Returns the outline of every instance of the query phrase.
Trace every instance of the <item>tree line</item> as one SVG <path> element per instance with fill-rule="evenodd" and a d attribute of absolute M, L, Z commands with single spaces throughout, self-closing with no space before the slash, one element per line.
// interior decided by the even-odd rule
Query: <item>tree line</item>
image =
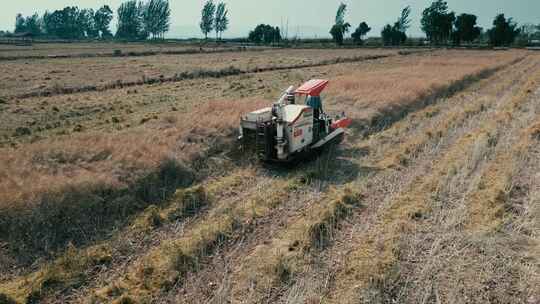
<path fill-rule="evenodd" d="M 169 30 L 171 9 L 168 0 L 149 0 L 145 2 L 134 0 L 130 0 L 121 4 L 117 10 L 118 24 L 114 37 L 110 29 L 110 24 L 113 18 L 113 12 L 109 6 L 105 5 L 96 10 L 71 6 L 51 12 L 47 11 L 41 17 L 38 13 L 25 17 L 20 14 L 16 15 L 15 28 L 15 34 L 28 33 L 36 37 L 42 36 L 66 39 L 108 39 L 113 38 L 131 40 L 153 38 L 163 38 L 165 33 Z"/>
<path fill-rule="evenodd" d="M 41 17 L 37 13 L 28 17 L 24 17 L 20 14 L 16 15 L 15 33 L 29 33 L 35 36 L 52 36 L 67 39 L 96 38 L 106 38 L 112 36 L 109 28 L 109 24 L 112 19 L 112 12 L 109 6 L 105 5 L 97 10 L 89 9 L 80 9 L 76 6 L 70 7 L 66 7 L 61 10 L 57 10 L 53 12 L 46 11 Z"/>
<path fill-rule="evenodd" d="M 228 29 L 229 21 L 228 15 L 228 11 L 225 3 L 221 2 L 216 5 L 212 0 L 208 0 L 204 5 L 201 12 L 201 20 L 199 25 L 201 32 L 205 35 L 205 39 L 208 39 L 208 34 L 215 30 L 216 40 L 221 40 L 221 34 Z"/>
<path fill-rule="evenodd" d="M 91 9 L 81 9 L 76 6 L 68 6 L 63 9 L 52 12 L 47 11 L 41 16 L 37 13 L 31 16 L 25 17 L 20 14 L 16 15 L 15 34 L 30 34 L 36 37 L 42 36 L 66 39 L 107 39 L 114 38 L 126 40 L 144 40 L 150 38 L 164 38 L 165 33 L 169 31 L 171 12 L 169 0 L 149 0 L 145 2 L 134 0 L 128 0 L 120 5 L 117 10 L 117 29 L 114 36 L 110 30 L 110 24 L 113 18 L 113 12 L 109 6 L 105 5 L 95 11 Z M 212 0 L 208 0 L 203 7 L 201 16 L 200 29 L 207 39 L 210 32 L 215 31 L 216 39 L 221 39 L 222 35 L 228 28 L 229 23 L 228 10 L 224 1 L 216 4 Z"/>
<path fill-rule="evenodd" d="M 170 25 L 170 17 L 171 11 L 168 0 L 150 0 L 145 3 L 135 0 L 130 0 L 121 4 L 117 11 L 118 21 L 117 31 L 115 37 L 119 39 L 134 40 L 143 40 L 150 37 L 155 38 L 164 38 L 164 34 L 169 31 Z"/>
<path fill-rule="evenodd" d="M 142 40 L 150 38 L 164 38 L 165 33 L 169 31 L 171 14 L 169 0 L 126 0 L 117 10 L 117 29 L 114 36 L 110 29 L 110 24 L 113 18 L 113 12 L 109 6 L 105 5 L 96 10 L 71 6 L 51 12 L 47 11 L 41 17 L 38 13 L 25 17 L 20 14 L 16 15 L 15 33 L 29 33 L 33 36 L 55 37 L 65 39 L 107 39 L 114 38 L 126 40 Z M 540 40 L 540 25 L 525 24 L 520 27 L 513 19 L 500 14 L 495 17 L 492 28 L 485 30 L 477 25 L 477 15 L 465 13 L 458 15 L 449 9 L 447 2 L 443 0 L 436 0 L 423 10 L 420 22 L 421 28 L 430 44 L 439 45 L 470 43 L 481 40 L 486 41 L 495 46 L 507 46 L 518 40 L 522 44 L 532 40 Z M 206 0 L 201 11 L 200 29 L 206 40 L 211 32 L 215 32 L 215 40 L 221 40 L 223 33 L 228 29 L 229 23 L 228 9 L 224 2 L 215 3 L 214 0 Z M 382 44 L 390 46 L 402 45 L 408 41 L 407 31 L 411 23 L 411 6 L 406 6 L 395 22 L 386 24 L 381 31 Z M 266 24 L 259 24 L 248 35 L 248 41 L 263 44 L 275 44 L 280 42 L 283 38 L 279 27 Z M 339 45 L 343 44 L 352 25 L 345 20 L 348 5 L 341 3 L 338 7 L 334 22 L 329 32 L 334 42 Z M 366 36 L 372 28 L 363 20 L 349 36 L 354 44 L 363 44 Z"/>
<path fill-rule="evenodd" d="M 477 25 L 477 16 L 465 13 L 456 16 L 455 12 L 449 10 L 447 2 L 443 0 L 436 0 L 430 6 L 423 10 L 421 21 L 421 28 L 430 44 L 438 45 L 471 43 L 477 40 L 483 35 L 492 46 L 509 46 L 520 36 L 525 40 L 540 38 L 540 25 L 525 25 L 520 28 L 512 18 L 506 18 L 504 14 L 500 14 L 495 17 L 492 28 L 485 31 Z M 410 26 L 411 21 L 410 17 L 411 7 L 407 6 L 402 11 L 396 22 L 392 24 L 386 24 L 381 31 L 381 37 L 384 45 L 397 46 L 404 44 L 408 38 L 406 33 Z M 335 21 L 329 32 L 337 45 L 343 44 L 345 35 L 351 26 L 345 19 L 347 6 L 342 2 L 337 9 Z M 362 22 L 351 35 L 351 39 L 358 44 L 363 44 L 363 38 L 371 29 L 366 22 Z"/>

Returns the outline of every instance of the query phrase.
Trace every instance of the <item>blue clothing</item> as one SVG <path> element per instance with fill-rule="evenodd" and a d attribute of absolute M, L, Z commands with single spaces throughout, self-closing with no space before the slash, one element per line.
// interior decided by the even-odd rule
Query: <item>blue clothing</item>
<path fill-rule="evenodd" d="M 322 102 L 320 96 L 308 96 L 307 101 L 306 99 L 306 104 L 314 109 L 322 110 Z"/>

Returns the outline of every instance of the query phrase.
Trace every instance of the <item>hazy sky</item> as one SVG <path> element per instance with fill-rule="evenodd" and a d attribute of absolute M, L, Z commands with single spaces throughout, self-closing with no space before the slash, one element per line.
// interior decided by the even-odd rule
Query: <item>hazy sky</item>
<path fill-rule="evenodd" d="M 230 28 L 224 37 L 234 37 L 243 36 L 258 23 L 267 23 L 279 26 L 288 20 L 288 27 L 289 37 L 296 35 L 326 37 L 335 16 L 335 12 L 340 0 L 267 0 L 263 1 L 255 0 L 225 0 L 229 8 Z M 432 0 L 343 0 L 348 6 L 347 20 L 355 27 L 362 21 L 366 21 L 374 29 L 368 35 L 379 35 L 381 28 L 387 23 L 394 22 L 403 7 L 409 4 L 412 8 L 413 23 L 408 35 L 417 36 L 422 34 L 419 23 L 422 10 L 430 4 Z M 450 9 L 459 14 L 464 12 L 476 14 L 479 18 L 480 25 L 485 28 L 490 27 L 493 17 L 499 13 L 504 13 L 520 23 L 531 23 L 540 24 L 540 0 L 448 0 Z M 15 16 L 19 12 L 25 15 L 29 15 L 36 11 L 41 14 L 47 9 L 51 10 L 60 9 L 68 5 L 74 5 L 87 8 L 97 8 L 104 4 L 109 4 L 114 11 L 123 0 L 99 0 L 95 1 L 87 0 L 4 0 L 0 14 L 0 29 L 13 31 Z M 201 36 L 197 27 L 203 0 L 170 0 L 172 11 L 172 24 L 170 36 L 179 37 L 196 37 Z"/>

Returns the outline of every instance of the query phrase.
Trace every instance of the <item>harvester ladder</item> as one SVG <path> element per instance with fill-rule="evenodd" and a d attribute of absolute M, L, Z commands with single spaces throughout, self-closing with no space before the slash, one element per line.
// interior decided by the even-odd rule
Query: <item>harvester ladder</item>
<path fill-rule="evenodd" d="M 266 141 L 268 129 L 265 123 L 263 122 L 257 122 L 256 129 L 255 145 L 257 154 L 260 159 L 266 159 L 267 155 L 266 146 Z"/>

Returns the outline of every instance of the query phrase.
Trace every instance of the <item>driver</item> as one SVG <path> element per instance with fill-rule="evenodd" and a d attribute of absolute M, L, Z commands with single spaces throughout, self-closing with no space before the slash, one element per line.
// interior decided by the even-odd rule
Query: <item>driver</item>
<path fill-rule="evenodd" d="M 311 106 L 309 107 L 313 108 L 314 117 L 315 119 L 319 119 L 322 111 L 322 102 L 320 96 L 308 96 L 307 100 L 306 101 L 306 105 Z"/>

